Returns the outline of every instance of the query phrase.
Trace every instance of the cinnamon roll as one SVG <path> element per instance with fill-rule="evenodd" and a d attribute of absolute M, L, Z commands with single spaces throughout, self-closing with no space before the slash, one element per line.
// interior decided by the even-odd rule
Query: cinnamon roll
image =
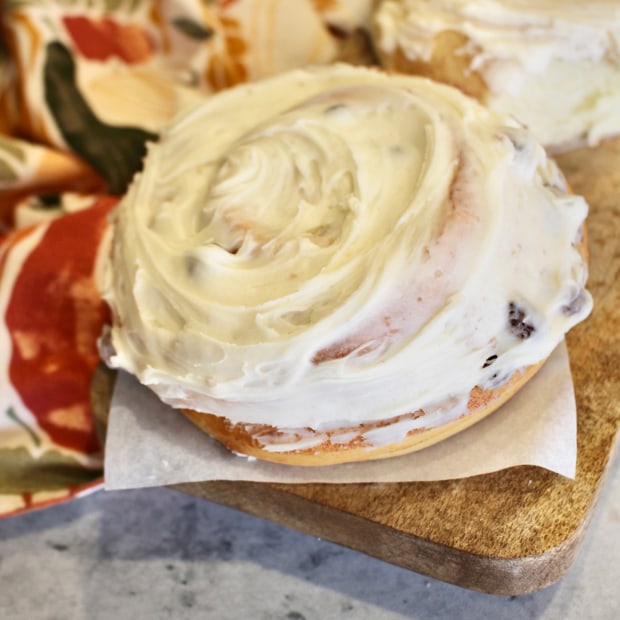
<path fill-rule="evenodd" d="M 103 289 L 114 320 L 102 343 L 102 353 L 110 366 L 125 369 L 233 451 L 283 463 L 319 465 L 385 457 L 418 449 L 449 435 L 488 414 L 525 383 L 572 327 L 589 313 L 592 301 L 585 287 L 587 268 L 579 249 L 588 205 L 570 193 L 560 172 L 531 134 L 511 119 L 491 112 L 455 89 L 421 78 L 341 65 L 291 72 L 223 92 L 179 116 L 149 148 L 145 166 L 114 213 L 112 242 Z"/>
<path fill-rule="evenodd" d="M 561 150 L 583 143 L 593 146 L 602 139 L 620 133 L 620 4 L 611 0 L 580 2 L 576 0 L 486 0 L 482 1 L 454 0 L 382 0 L 374 16 L 373 41 L 382 64 L 390 69 L 427 76 L 453 85 L 499 111 L 513 115 L 529 127 L 543 144 L 552 149 Z"/>

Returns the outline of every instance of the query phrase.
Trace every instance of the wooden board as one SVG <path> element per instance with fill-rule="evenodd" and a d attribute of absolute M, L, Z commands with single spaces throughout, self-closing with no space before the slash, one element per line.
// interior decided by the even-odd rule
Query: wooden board
<path fill-rule="evenodd" d="M 230 506 L 429 576 L 471 589 L 503 595 L 520 594 L 539 589 L 559 579 L 569 567 L 587 529 L 607 469 L 614 454 L 620 419 L 620 139 L 608 142 L 594 150 L 583 149 L 568 153 L 558 158 L 575 192 L 585 195 L 589 202 L 590 289 L 596 299 L 592 317 L 569 333 L 568 343 L 578 408 L 578 459 L 576 480 L 569 480 L 536 467 L 521 467 L 462 480 L 416 483 L 332 485 L 320 484 L 289 485 L 234 482 L 210 482 L 175 485 L 181 491 Z M 96 416 L 105 418 L 113 375 L 98 373 L 94 388 Z"/>

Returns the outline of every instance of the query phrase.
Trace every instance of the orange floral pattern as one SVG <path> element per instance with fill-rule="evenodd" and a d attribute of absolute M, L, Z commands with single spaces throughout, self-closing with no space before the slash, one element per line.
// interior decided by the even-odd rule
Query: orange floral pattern
<path fill-rule="evenodd" d="M 107 16 L 101 19 L 93 19 L 83 16 L 64 16 L 62 21 L 70 36 L 79 54 L 90 60 L 105 61 L 115 56 L 128 64 L 133 64 L 146 61 L 155 51 L 155 44 L 147 32 L 137 24 L 122 25 Z"/>
<path fill-rule="evenodd" d="M 239 21 L 231 17 L 221 16 L 217 29 L 221 43 L 208 59 L 205 74 L 206 82 L 211 90 L 216 91 L 244 82 L 248 79 L 248 69 L 245 63 L 244 58 L 248 50 L 248 45 L 242 37 Z"/>
<path fill-rule="evenodd" d="M 156 140 L 159 129 L 187 101 L 209 96 L 212 92 L 309 63 L 331 62 L 336 57 L 343 34 L 341 23 L 359 25 L 360 8 L 370 0 L 99 0 L 7 0 L 0 4 L 0 341 L 0 516 L 54 504 L 101 486 L 102 456 L 90 409 L 89 383 L 98 360 L 97 341 L 107 314 L 96 287 L 94 271 L 106 232 L 107 214 L 141 166 L 148 141 Z M 337 34 L 328 20 L 340 19 Z"/>

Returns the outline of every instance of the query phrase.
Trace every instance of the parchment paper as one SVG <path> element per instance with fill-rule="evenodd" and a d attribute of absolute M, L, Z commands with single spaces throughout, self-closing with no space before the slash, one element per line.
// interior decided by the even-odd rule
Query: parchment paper
<path fill-rule="evenodd" d="M 429 481 L 468 477 L 523 464 L 539 466 L 574 479 L 576 467 L 576 408 L 566 345 L 562 342 L 535 377 L 518 393 L 497 411 L 472 427 L 438 444 L 408 455 L 378 461 L 321 467 L 299 467 L 274 464 L 235 455 L 198 429 L 178 412 L 161 403 L 153 393 L 127 374 L 119 373 L 112 399 L 105 453 L 105 485 L 107 489 L 122 489 L 211 480 L 235 480 L 290 483 L 337 483 Z"/>

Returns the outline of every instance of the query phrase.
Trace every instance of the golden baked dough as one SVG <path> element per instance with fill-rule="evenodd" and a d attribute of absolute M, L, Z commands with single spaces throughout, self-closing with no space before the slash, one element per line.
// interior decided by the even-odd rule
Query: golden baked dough
<path fill-rule="evenodd" d="M 432 37 L 430 58 L 409 58 L 400 47 L 389 54 L 382 52 L 380 47 L 378 52 L 382 64 L 385 68 L 407 74 L 423 76 L 455 87 L 484 103 L 488 92 L 488 87 L 479 72 L 472 68 L 472 62 L 476 54 L 480 52 L 467 36 L 462 33 L 451 30 L 445 30 Z"/>

